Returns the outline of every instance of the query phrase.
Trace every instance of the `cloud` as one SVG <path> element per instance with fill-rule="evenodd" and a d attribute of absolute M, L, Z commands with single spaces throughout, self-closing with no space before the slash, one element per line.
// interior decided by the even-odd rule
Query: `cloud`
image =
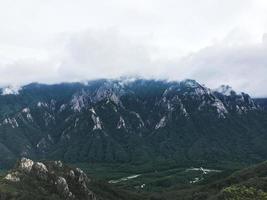
<path fill-rule="evenodd" d="M 182 59 L 179 64 L 184 69 L 184 73 L 193 78 L 196 79 L 212 88 L 216 87 L 222 83 L 231 85 L 238 90 L 247 92 L 254 96 L 267 96 L 267 91 L 264 86 L 267 81 L 267 44 L 264 42 L 261 43 L 242 45 L 230 45 L 223 43 L 215 44 L 205 48 Z"/>
<path fill-rule="evenodd" d="M 58 78 L 56 69 L 55 65 L 56 64 L 51 61 L 45 60 L 38 60 L 31 58 L 27 58 L 29 59 L 20 59 L 13 61 L 8 62 L 10 63 L 4 64 L 0 64 L 0 72 L 1 76 L 0 83 L 1 86 L 12 85 L 21 85 L 26 84 L 32 82 L 43 82 L 50 83 L 54 82 Z"/>
<path fill-rule="evenodd" d="M 114 78 L 127 75 L 136 75 L 148 78 L 162 78 L 174 80 L 179 80 L 187 78 L 192 78 L 212 88 L 216 88 L 221 84 L 229 84 L 237 90 L 246 92 L 256 96 L 267 96 L 267 92 L 263 86 L 267 81 L 267 50 L 266 36 L 264 34 L 262 42 L 256 43 L 249 40 L 250 35 L 240 30 L 233 30 L 223 39 L 213 44 L 181 58 L 165 59 L 167 58 L 152 59 L 154 52 L 161 50 L 153 48 L 147 43 L 132 38 L 128 38 L 113 29 L 102 31 L 88 31 L 72 35 L 65 44 L 64 57 L 58 71 L 62 79 L 67 80 L 80 80 L 96 78 Z"/>
<path fill-rule="evenodd" d="M 267 96 L 267 91 L 264 87 L 267 81 L 267 50 L 266 35 L 264 35 L 261 43 L 250 42 L 245 45 L 240 39 L 248 40 L 245 33 L 244 37 L 239 37 L 235 31 L 220 41 L 217 41 L 211 45 L 189 54 L 181 58 L 166 59 L 161 57 L 156 59 L 153 57 L 156 52 L 161 50 L 151 45 L 146 38 L 138 37 L 127 37 L 116 29 L 112 28 L 104 30 L 88 30 L 71 34 L 67 34 L 58 41 L 53 43 L 52 48 L 50 45 L 50 54 L 43 58 L 32 58 L 12 60 L 8 62 L 0 64 L 1 85 L 8 84 L 24 84 L 35 81 L 49 83 L 53 83 L 65 81 L 79 81 L 100 78 L 117 78 L 121 76 L 127 76 L 136 75 L 147 78 L 162 78 L 174 80 L 179 80 L 187 78 L 192 78 L 212 88 L 216 88 L 221 84 L 228 84 L 240 91 L 244 91 L 255 96 Z"/>
<path fill-rule="evenodd" d="M 248 92 L 256 96 L 267 96 L 267 92 L 263 86 L 266 82 L 266 54 L 267 36 L 262 34 L 267 32 L 267 1 L 261 0 L 205 0 L 201 1 L 189 0 L 139 0 L 133 1 L 109 0 L 89 1 L 79 0 L 74 1 L 68 0 L 28 0 L 22 1 L 16 0 L 0 1 L 0 85 L 13 84 L 25 84 L 35 81 L 50 83 L 65 81 L 75 81 L 98 78 L 113 78 L 121 76 L 136 75 L 151 78 L 162 78 L 179 80 L 186 78 L 194 78 L 211 87 L 216 87 L 220 84 L 229 84 L 239 90 Z"/>
<path fill-rule="evenodd" d="M 60 75 L 70 80 L 73 79 L 86 79 L 110 77 L 116 77 L 128 74 L 134 74 L 146 70 L 146 67 L 151 65 L 150 53 L 148 47 L 144 44 L 130 38 L 128 38 L 121 34 L 116 29 L 107 29 L 109 30 L 96 31 L 88 30 L 81 33 L 72 34 L 66 42 L 63 54 L 64 54 L 60 67 L 58 69 Z"/>

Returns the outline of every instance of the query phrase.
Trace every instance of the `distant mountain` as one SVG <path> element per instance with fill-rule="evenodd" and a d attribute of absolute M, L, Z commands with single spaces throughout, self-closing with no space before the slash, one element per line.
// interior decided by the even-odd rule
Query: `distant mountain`
<path fill-rule="evenodd" d="M 39 84 L 35 83 L 14 89 L 2 89 L 0 99 L 0 166 L 11 166 L 17 158 L 24 156 L 36 159 L 59 159 L 69 162 L 129 162 L 136 163 L 152 161 L 172 160 L 182 165 L 201 164 L 253 163 L 267 159 L 267 112 L 246 93 L 237 93 L 228 86 L 223 86 L 214 91 L 193 80 L 186 80 L 178 82 L 172 82 L 156 80 L 132 79 L 107 80 L 103 79 L 83 83 L 66 83 L 51 85 Z"/>

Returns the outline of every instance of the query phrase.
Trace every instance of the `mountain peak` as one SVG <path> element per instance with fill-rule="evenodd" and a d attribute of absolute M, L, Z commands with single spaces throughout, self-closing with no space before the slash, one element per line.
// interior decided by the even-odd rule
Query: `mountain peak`
<path fill-rule="evenodd" d="M 180 83 L 188 87 L 197 87 L 201 86 L 196 80 L 190 79 L 186 79 L 180 82 Z"/>

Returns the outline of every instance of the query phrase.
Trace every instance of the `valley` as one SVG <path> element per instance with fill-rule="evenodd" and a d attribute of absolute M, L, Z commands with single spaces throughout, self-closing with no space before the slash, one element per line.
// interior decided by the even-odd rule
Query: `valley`
<path fill-rule="evenodd" d="M 161 192 L 169 189 L 175 186 L 183 187 L 192 185 L 196 183 L 206 182 L 205 181 L 209 177 L 222 172 L 221 170 L 215 170 L 199 168 L 185 168 L 177 166 L 171 166 L 166 163 L 161 165 L 161 167 L 159 163 L 153 167 L 152 166 L 154 165 L 146 163 L 145 165 L 127 165 L 94 164 L 90 165 L 86 164 L 79 164 L 78 166 L 82 168 L 87 173 L 99 180 L 103 180 L 117 187 L 128 190 L 131 190 L 135 192 Z M 224 169 L 224 171 L 231 171 L 228 169 Z"/>

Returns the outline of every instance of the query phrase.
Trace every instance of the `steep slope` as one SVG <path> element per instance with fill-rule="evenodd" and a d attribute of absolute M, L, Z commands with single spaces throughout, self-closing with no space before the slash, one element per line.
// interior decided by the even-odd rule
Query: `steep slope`
<path fill-rule="evenodd" d="M 44 158 L 49 159 L 62 159 L 68 162 L 146 162 L 150 160 L 174 160 L 184 165 L 203 164 L 230 163 L 257 162 L 267 159 L 267 149 L 266 145 L 267 139 L 267 113 L 252 100 L 249 95 L 243 93 L 238 94 L 225 85 L 214 91 L 192 80 L 186 80 L 179 82 L 172 82 L 140 79 L 134 80 L 100 80 L 90 81 L 85 84 L 79 83 L 70 83 L 52 85 L 32 84 L 23 87 L 13 92 L 7 92 L 3 90 L 0 99 L 0 166 L 11 166 L 15 159 L 24 156 L 36 159 Z"/>

